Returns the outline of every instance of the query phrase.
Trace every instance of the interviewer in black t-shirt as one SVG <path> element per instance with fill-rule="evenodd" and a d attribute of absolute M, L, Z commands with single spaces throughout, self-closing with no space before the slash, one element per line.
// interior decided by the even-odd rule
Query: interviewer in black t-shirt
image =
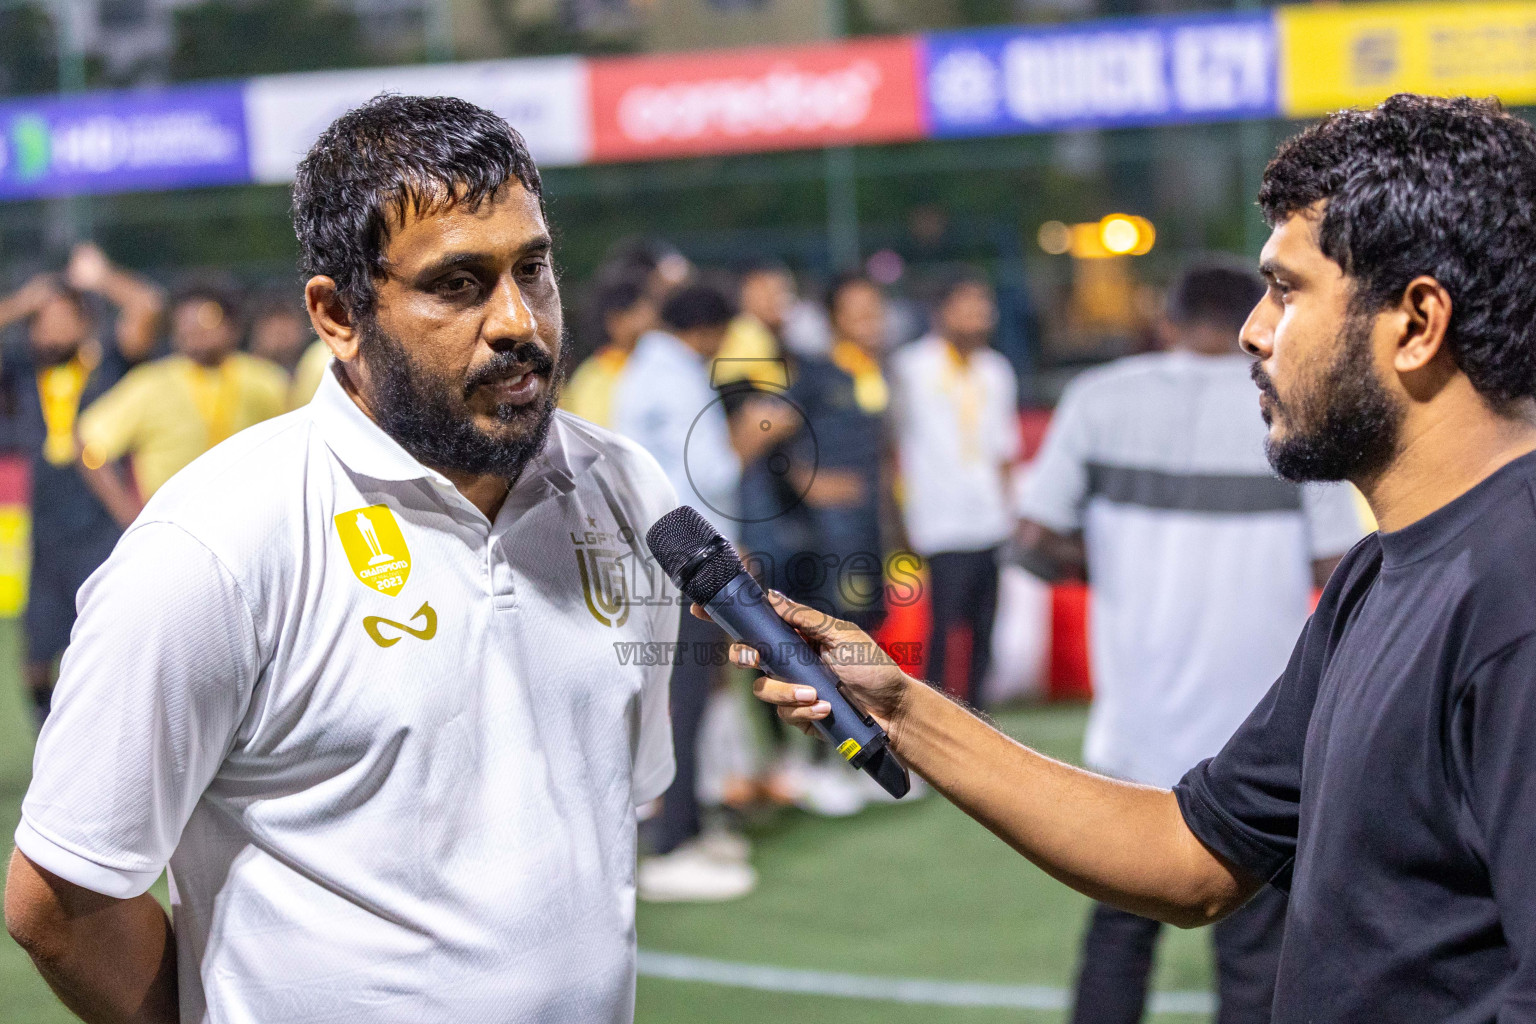
<path fill-rule="evenodd" d="M 867 651 L 866 635 L 787 602 L 779 610 L 828 652 L 847 688 L 884 721 L 897 753 L 950 799 L 1059 880 L 1129 911 L 1192 927 L 1232 912 L 1267 882 L 1291 893 L 1273 1016 L 1277 1022 L 1504 1022 L 1536 1020 L 1536 453 L 1536 130 L 1490 103 L 1401 95 L 1372 110 L 1339 112 L 1285 144 L 1266 172 L 1259 201 L 1274 231 L 1261 256 L 1269 291 L 1244 326 L 1274 469 L 1291 480 L 1351 480 L 1362 489 L 1382 526 L 1337 568 L 1283 675 L 1229 744 L 1168 791 L 1109 780 L 1036 755 Z M 757 692 L 802 726 L 828 710 L 789 684 L 760 679 Z"/>

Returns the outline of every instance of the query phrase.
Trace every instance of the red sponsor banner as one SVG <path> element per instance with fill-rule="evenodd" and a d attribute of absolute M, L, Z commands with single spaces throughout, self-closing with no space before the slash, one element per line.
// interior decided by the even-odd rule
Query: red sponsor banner
<path fill-rule="evenodd" d="M 596 59 L 590 63 L 594 161 L 617 161 L 910 140 L 925 136 L 920 94 L 918 41 L 913 37 L 892 37 L 813 46 L 719 51 L 660 57 Z"/>

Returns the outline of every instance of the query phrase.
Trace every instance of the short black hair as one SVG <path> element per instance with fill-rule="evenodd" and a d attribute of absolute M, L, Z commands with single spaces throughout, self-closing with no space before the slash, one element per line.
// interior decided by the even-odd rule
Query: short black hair
<path fill-rule="evenodd" d="M 273 316 L 282 315 L 291 315 L 308 322 L 307 311 L 301 294 L 290 288 L 281 290 L 273 289 L 265 289 L 256 293 L 247 300 L 248 319 L 254 324 Z"/>
<path fill-rule="evenodd" d="M 775 257 L 755 257 L 741 263 L 738 267 L 738 278 L 743 281 L 751 277 L 762 275 L 781 275 L 793 278 L 793 273 L 787 263 Z"/>
<path fill-rule="evenodd" d="M 733 303 L 722 290 L 709 283 L 695 283 L 681 286 L 667 298 L 660 311 L 661 321 L 671 330 L 682 331 L 725 326 L 734 318 L 736 311 Z"/>
<path fill-rule="evenodd" d="M 93 326 L 97 323 L 96 309 L 87 294 L 63 281 L 59 280 L 54 283 L 52 290 L 57 298 L 61 299 L 73 307 L 77 315 L 86 323 Z"/>
<path fill-rule="evenodd" d="M 1408 283 L 1420 274 L 1434 277 L 1451 295 L 1453 312 L 1447 338 L 1449 354 L 1482 397 L 1496 408 L 1536 393 L 1536 131 L 1492 100 L 1452 99 L 1398 93 L 1372 109 L 1339 111 L 1284 144 L 1265 172 L 1258 202 L 1271 227 L 1320 201 L 1327 201 L 1319 227 L 1319 247 L 1353 280 L 1355 310 L 1373 313 L 1400 299 Z"/>
<path fill-rule="evenodd" d="M 542 201 L 542 181 L 522 136 L 499 115 L 457 98 L 381 95 L 341 116 L 321 134 L 299 166 L 293 191 L 293 219 L 301 250 L 300 269 L 305 276 L 331 276 L 343 305 L 351 312 L 365 314 L 374 308 L 374 279 L 381 275 L 391 213 L 400 222 L 411 211 L 423 212 L 460 204 L 474 210 L 514 180 Z"/>
<path fill-rule="evenodd" d="M 1265 293 L 1265 285 L 1257 274 L 1235 258 L 1206 255 L 1187 264 L 1169 289 L 1165 303 L 1169 319 L 1183 326 L 1206 325 L 1237 334 Z"/>
<path fill-rule="evenodd" d="M 201 281 L 181 286 L 173 293 L 168 308 L 173 312 L 190 303 L 201 303 L 211 302 L 217 305 L 225 317 L 232 325 L 239 327 L 242 322 L 243 305 L 233 290 L 217 284 Z"/>
<path fill-rule="evenodd" d="M 977 288 L 992 293 L 993 287 L 989 279 L 981 272 L 972 268 L 966 267 L 953 270 L 940 278 L 934 301 L 934 308 L 941 309 L 960 291 L 969 288 Z"/>
<path fill-rule="evenodd" d="M 604 321 L 611 315 L 632 309 L 643 299 L 647 297 L 646 280 L 638 275 L 629 274 L 625 275 L 615 275 L 598 282 L 594 299 L 594 308 L 596 315 Z"/>

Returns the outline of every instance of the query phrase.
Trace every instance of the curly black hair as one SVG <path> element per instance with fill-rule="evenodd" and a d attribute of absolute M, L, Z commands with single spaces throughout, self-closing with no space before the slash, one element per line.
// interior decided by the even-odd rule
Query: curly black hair
<path fill-rule="evenodd" d="M 542 182 L 522 136 L 498 115 L 458 98 L 385 95 L 375 98 L 343 115 L 321 134 L 299 166 L 293 192 L 293 222 L 301 249 L 300 270 L 305 276 L 324 275 L 334 279 L 341 303 L 356 316 L 370 313 L 375 300 L 374 282 L 383 272 L 383 255 L 391 220 L 403 222 L 408 212 L 424 212 L 461 203 L 474 210 L 514 179 L 542 202 Z"/>
<path fill-rule="evenodd" d="M 1320 248 L 1352 278 L 1354 310 L 1374 313 L 1399 300 L 1409 282 L 1421 274 L 1435 278 L 1452 297 L 1452 316 L 1446 342 L 1452 359 L 1484 399 L 1496 408 L 1536 394 L 1536 129 L 1505 111 L 1497 101 L 1398 94 L 1371 109 L 1338 111 L 1285 143 L 1265 171 L 1258 202 L 1271 227 L 1320 201 L 1326 201 L 1318 230 Z"/>

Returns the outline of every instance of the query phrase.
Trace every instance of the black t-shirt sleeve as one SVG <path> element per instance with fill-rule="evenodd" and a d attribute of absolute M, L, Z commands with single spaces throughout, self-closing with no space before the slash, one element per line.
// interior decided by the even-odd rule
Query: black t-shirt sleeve
<path fill-rule="evenodd" d="M 1174 788 L 1186 824 L 1207 848 L 1253 877 L 1288 890 L 1297 840 L 1303 757 L 1308 730 L 1335 623 L 1341 620 L 1350 593 L 1359 593 L 1369 552 L 1362 542 L 1337 569 L 1316 610 L 1300 636 L 1285 671 L 1220 752 L 1193 768 Z"/>
<path fill-rule="evenodd" d="M 1453 733 L 1465 799 L 1483 844 L 1491 888 L 1513 963 L 1513 976 L 1505 991 L 1498 1021 L 1536 1020 L 1536 637 L 1528 636 L 1502 648 L 1472 670 L 1453 714 Z"/>
<path fill-rule="evenodd" d="M 1174 789 L 1186 825 L 1210 851 L 1254 877 L 1287 888 L 1289 869 L 1295 851 L 1300 792 L 1301 754 L 1311 707 L 1299 669 L 1304 659 L 1305 633 L 1283 674 L 1223 749 L 1188 772 Z"/>

